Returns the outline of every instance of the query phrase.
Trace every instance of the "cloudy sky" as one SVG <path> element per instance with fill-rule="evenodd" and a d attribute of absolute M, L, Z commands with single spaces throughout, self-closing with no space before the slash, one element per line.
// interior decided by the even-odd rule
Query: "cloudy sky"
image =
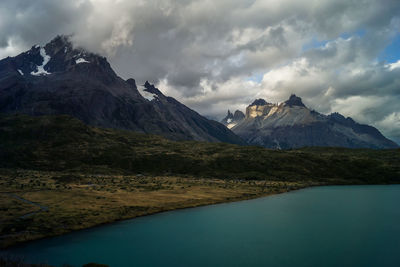
<path fill-rule="evenodd" d="M 400 0 L 199 0 L 75 0 L 1 0 L 0 5 L 0 57 L 13 56 L 28 49 L 34 44 L 44 44 L 59 34 L 74 34 L 74 43 L 106 56 L 118 74 L 124 78 L 134 77 L 140 84 L 147 80 L 156 84 L 166 94 L 174 97 L 200 113 L 212 118 L 221 119 L 228 109 L 243 109 L 256 98 L 263 98 L 270 102 L 285 101 L 292 92 L 302 97 L 305 104 L 324 114 L 337 111 L 362 123 L 371 124 L 379 129 L 387 136 L 400 142 Z"/>

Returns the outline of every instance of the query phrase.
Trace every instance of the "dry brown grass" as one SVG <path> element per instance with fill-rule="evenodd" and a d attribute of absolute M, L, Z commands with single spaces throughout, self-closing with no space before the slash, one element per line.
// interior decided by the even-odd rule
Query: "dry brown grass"
<path fill-rule="evenodd" d="M 139 175 L 126 176 L 110 175 L 83 175 L 49 172 L 27 171 L 11 171 L 2 169 L 0 173 L 0 202 L 0 207 L 8 207 L 0 210 L 0 215 L 3 220 L 0 224 L 0 242 L 3 247 L 20 242 L 64 233 L 75 230 L 124 219 L 170 210 L 245 199 L 279 193 L 308 186 L 317 185 L 313 182 L 284 182 L 252 180 L 248 181 L 212 179 L 198 179 L 191 177 L 174 177 L 160 176 L 154 177 Z M 49 211 L 41 211 L 26 218 L 20 218 L 24 214 L 40 209 L 11 197 L 7 192 L 12 192 L 16 195 L 25 199 L 48 207 Z"/>
<path fill-rule="evenodd" d="M 11 220 L 17 217 L 23 216 L 25 214 L 40 210 L 38 207 L 29 204 L 19 200 L 7 194 L 0 194 L 0 215 L 1 213 L 0 220 L 0 224 L 7 221 Z"/>

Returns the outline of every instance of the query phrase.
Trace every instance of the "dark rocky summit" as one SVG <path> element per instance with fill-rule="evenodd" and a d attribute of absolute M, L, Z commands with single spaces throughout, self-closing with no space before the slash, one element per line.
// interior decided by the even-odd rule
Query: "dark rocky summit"
<path fill-rule="evenodd" d="M 142 86 L 137 86 L 134 79 L 123 80 L 112 69 L 106 58 L 74 47 L 67 36 L 58 36 L 43 47 L 36 45 L 29 50 L 15 57 L 10 57 L 0 60 L 0 113 L 21 113 L 33 115 L 62 114 L 67 114 L 77 118 L 90 125 L 111 128 L 126 129 L 141 132 L 161 135 L 174 140 L 196 140 L 242 144 L 244 143 L 241 139 L 223 125 L 215 121 L 209 120 L 190 109 L 173 98 L 165 96 L 156 88 L 147 82 Z"/>
<path fill-rule="evenodd" d="M 270 148 L 285 149 L 313 146 L 346 147 L 353 148 L 395 148 L 399 146 L 392 141 L 386 138 L 374 127 L 357 123 L 352 118 L 346 118 L 338 113 L 333 113 L 329 115 L 324 115 L 309 109 L 304 105 L 300 97 L 292 94 L 289 99 L 283 103 L 279 104 L 272 104 L 262 99 L 255 100 L 252 104 L 247 107 L 245 118 L 237 122 L 230 128 L 238 135 L 250 144 L 259 145 Z M 232 115 L 228 111 L 228 116 L 221 122 L 227 125 L 227 118 Z"/>
<path fill-rule="evenodd" d="M 255 100 L 254 100 L 252 104 L 249 105 L 252 106 L 259 106 L 266 105 L 269 103 L 267 102 L 263 99 L 257 99 Z"/>
<path fill-rule="evenodd" d="M 293 93 L 287 101 L 285 101 L 286 106 L 287 105 L 291 107 L 294 106 L 306 107 L 305 106 L 302 101 L 300 97 L 298 97 L 294 94 Z"/>

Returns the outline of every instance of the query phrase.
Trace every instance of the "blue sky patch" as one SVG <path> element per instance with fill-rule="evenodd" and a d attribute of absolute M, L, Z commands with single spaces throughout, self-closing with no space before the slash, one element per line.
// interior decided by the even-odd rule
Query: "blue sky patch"
<path fill-rule="evenodd" d="M 396 35 L 391 44 L 388 45 L 382 52 L 378 57 L 378 60 L 381 61 L 387 61 L 385 62 L 390 63 L 397 62 L 400 58 L 400 33 Z"/>

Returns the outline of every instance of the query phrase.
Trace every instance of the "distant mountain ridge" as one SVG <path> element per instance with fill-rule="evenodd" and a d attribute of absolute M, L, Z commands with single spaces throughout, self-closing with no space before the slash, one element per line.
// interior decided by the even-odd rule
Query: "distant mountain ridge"
<path fill-rule="evenodd" d="M 14 57 L 10 57 L 0 60 L 0 113 L 22 113 L 32 115 L 66 114 L 77 118 L 90 125 L 112 128 L 127 129 L 145 133 L 158 134 L 174 140 L 193 140 L 244 144 L 243 140 L 218 122 L 207 119 L 179 102 L 173 98 L 165 96 L 156 88 L 147 82 L 143 85 L 137 86 L 134 79 L 123 80 L 112 69 L 106 58 L 87 51 L 81 48 L 74 48 L 68 36 L 58 36 L 43 47 L 36 45 L 29 50 Z"/>
<path fill-rule="evenodd" d="M 277 104 L 269 103 L 263 99 L 258 99 L 246 108 L 246 112 L 245 117 L 238 121 L 231 127 L 232 131 L 241 137 L 250 144 L 259 145 L 270 148 L 287 149 L 311 146 L 323 146 L 357 148 L 395 148 L 399 146 L 396 143 L 386 138 L 374 127 L 357 123 L 351 118 L 346 118 L 338 113 L 333 113 L 329 115 L 324 115 L 309 109 L 305 106 L 300 97 L 292 94 L 289 99 L 283 103 Z M 226 117 L 220 122 L 227 126 L 226 121 Z"/>

